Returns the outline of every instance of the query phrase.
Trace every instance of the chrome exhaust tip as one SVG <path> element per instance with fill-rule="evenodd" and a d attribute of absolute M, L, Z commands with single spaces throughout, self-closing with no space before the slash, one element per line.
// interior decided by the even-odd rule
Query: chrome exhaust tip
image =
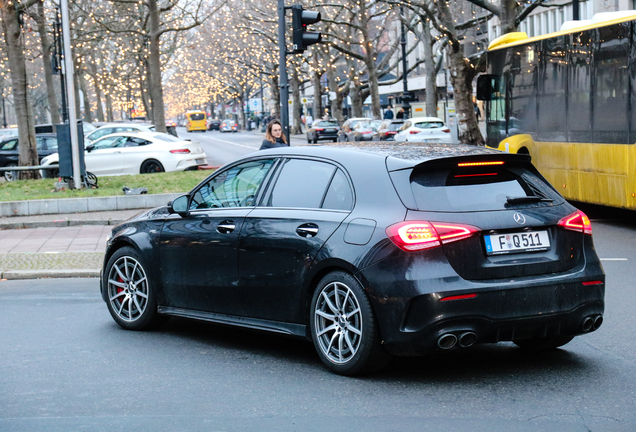
<path fill-rule="evenodd" d="M 603 321 L 603 317 L 602 315 L 598 315 L 594 320 L 593 326 L 593 330 L 597 330 L 602 325 Z"/>
<path fill-rule="evenodd" d="M 455 346 L 457 342 L 457 338 L 454 334 L 450 333 L 448 333 L 443 335 L 438 339 L 437 344 L 440 349 L 444 349 L 444 350 L 453 348 Z"/>
<path fill-rule="evenodd" d="M 594 318 L 590 316 L 586 317 L 585 317 L 582 323 L 582 325 L 581 327 L 583 332 L 587 332 L 591 331 L 594 325 Z"/>
<path fill-rule="evenodd" d="M 475 343 L 477 338 L 475 333 L 471 332 L 466 332 L 462 334 L 461 334 L 458 341 L 460 346 L 463 347 L 469 347 L 473 345 Z"/>

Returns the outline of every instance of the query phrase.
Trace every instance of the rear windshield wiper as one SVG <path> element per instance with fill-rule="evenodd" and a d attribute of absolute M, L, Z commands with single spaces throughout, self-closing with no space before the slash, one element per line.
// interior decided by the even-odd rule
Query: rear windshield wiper
<path fill-rule="evenodd" d="M 507 203 L 512 205 L 517 204 L 527 203 L 542 202 L 551 202 L 554 200 L 547 198 L 546 198 L 539 196 L 526 196 L 512 197 L 508 196 L 507 199 Z"/>

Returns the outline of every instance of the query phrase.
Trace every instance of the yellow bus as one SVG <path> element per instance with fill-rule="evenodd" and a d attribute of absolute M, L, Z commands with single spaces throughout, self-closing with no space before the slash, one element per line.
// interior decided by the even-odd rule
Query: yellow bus
<path fill-rule="evenodd" d="M 477 86 L 478 99 L 486 101 L 486 119 L 487 145 L 507 152 L 531 154 L 534 166 L 569 200 L 636 210 L 636 11 L 611 15 L 607 14 L 566 30 L 531 38 L 522 32 L 509 33 L 496 39 L 489 45 L 487 74 L 479 76 Z"/>
<path fill-rule="evenodd" d="M 205 132 L 207 129 L 207 117 L 205 111 L 187 111 L 185 115 L 186 117 L 186 132 L 201 131 Z"/>

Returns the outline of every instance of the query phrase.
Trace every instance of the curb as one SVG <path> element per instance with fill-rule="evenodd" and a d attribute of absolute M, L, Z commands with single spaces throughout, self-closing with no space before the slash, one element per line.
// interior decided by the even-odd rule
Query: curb
<path fill-rule="evenodd" d="M 21 280 L 30 279 L 53 278 L 98 278 L 100 275 L 100 269 L 69 269 L 65 270 L 8 270 L 0 273 L 0 280 Z"/>
<path fill-rule="evenodd" d="M 181 194 L 179 193 L 170 193 L 168 194 L 153 194 L 131 195 L 99 197 L 81 198 L 66 198 L 0 202 L 0 217 L 23 216 L 29 216 L 64 213 L 83 213 L 97 211 L 109 211 L 143 209 L 148 209 L 164 205 Z"/>
<path fill-rule="evenodd" d="M 84 225 L 118 225 L 126 219 L 95 219 L 91 220 L 83 219 L 70 219 L 68 220 L 46 221 L 20 222 L 8 222 L 0 221 L 0 230 L 22 229 L 29 228 L 56 227 L 81 226 Z"/>

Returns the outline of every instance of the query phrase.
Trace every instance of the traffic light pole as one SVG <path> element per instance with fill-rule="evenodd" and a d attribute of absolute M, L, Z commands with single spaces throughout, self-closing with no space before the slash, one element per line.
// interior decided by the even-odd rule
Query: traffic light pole
<path fill-rule="evenodd" d="M 288 143 L 290 143 L 289 118 L 289 90 L 288 77 L 286 67 L 286 58 L 287 54 L 286 41 L 285 3 L 284 0 L 278 0 L 278 39 L 280 56 L 279 57 L 279 81 L 281 112 L 281 123 L 284 134 Z"/>

